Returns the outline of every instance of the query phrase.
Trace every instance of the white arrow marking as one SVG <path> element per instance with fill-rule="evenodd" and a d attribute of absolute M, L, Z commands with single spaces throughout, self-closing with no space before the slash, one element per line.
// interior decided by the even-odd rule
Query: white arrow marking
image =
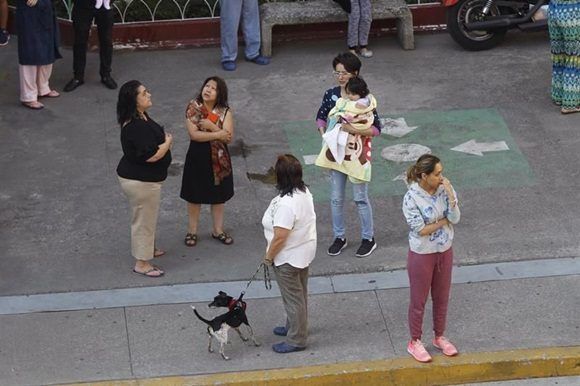
<path fill-rule="evenodd" d="M 405 171 L 403 172 L 391 180 L 394 181 L 402 181 L 404 182 L 406 186 L 408 186 L 407 177 L 407 175 Z"/>
<path fill-rule="evenodd" d="M 509 150 L 509 148 L 505 142 L 506 141 L 488 142 L 482 142 L 478 143 L 474 140 L 470 140 L 455 147 L 451 148 L 451 150 L 465 153 L 474 155 L 483 156 L 485 152 L 498 151 L 502 151 Z"/>
<path fill-rule="evenodd" d="M 406 179 L 406 174 L 407 173 L 403 172 L 402 173 L 398 175 L 394 178 L 391 180 L 393 181 L 402 180 L 400 181 L 405 181 Z"/>
<path fill-rule="evenodd" d="M 383 132 L 387 134 L 395 137 L 400 138 L 411 132 L 417 128 L 418 126 L 409 127 L 406 122 L 404 118 L 390 119 L 392 118 L 382 118 L 381 121 L 383 128 Z"/>
<path fill-rule="evenodd" d="M 303 155 L 304 164 L 306 165 L 310 165 L 314 164 L 318 156 L 319 155 Z"/>

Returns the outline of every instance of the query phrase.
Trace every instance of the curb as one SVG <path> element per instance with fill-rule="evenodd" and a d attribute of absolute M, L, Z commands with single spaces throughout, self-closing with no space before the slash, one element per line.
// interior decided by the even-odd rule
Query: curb
<path fill-rule="evenodd" d="M 374 386 L 395 385 L 439 385 L 549 377 L 580 375 L 580 345 L 569 347 L 555 347 L 462 354 L 453 358 L 435 356 L 431 364 L 421 364 L 409 358 L 404 358 L 359 362 L 352 362 L 284 369 L 250 371 L 191 376 L 180 376 L 131 380 L 110 381 L 74 384 L 80 386 L 153 386 L 194 385 L 198 386 L 221 385 L 244 386 L 258 385 L 269 386 L 317 386 L 356 385 Z"/>

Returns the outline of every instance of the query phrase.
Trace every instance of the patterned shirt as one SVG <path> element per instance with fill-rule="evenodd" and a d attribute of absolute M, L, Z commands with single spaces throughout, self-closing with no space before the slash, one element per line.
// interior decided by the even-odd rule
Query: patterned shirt
<path fill-rule="evenodd" d="M 433 196 L 421 188 L 416 181 L 410 185 L 408 190 L 404 197 L 402 209 L 408 225 L 410 229 L 409 236 L 409 242 L 410 250 L 419 254 L 427 254 L 446 251 L 451 247 L 454 235 L 453 224 L 457 224 L 460 219 L 460 210 L 457 202 L 452 209 L 449 204 L 449 198 L 444 188 L 441 184 Z M 418 234 L 426 225 L 436 222 L 446 217 L 451 224 L 442 227 L 428 235 L 422 236 Z M 457 195 L 454 190 L 454 194 L 457 200 Z"/>

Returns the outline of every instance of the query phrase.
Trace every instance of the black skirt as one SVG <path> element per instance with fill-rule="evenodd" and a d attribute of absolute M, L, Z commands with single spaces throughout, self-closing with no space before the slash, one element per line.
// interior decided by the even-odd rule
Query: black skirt
<path fill-rule="evenodd" d="M 211 157 L 211 149 L 210 142 L 200 142 L 190 141 L 190 145 L 187 153 L 184 167 L 180 197 L 189 203 L 200 204 L 219 204 L 224 203 L 234 196 L 233 181 L 233 175 L 231 174 L 223 179 L 219 185 L 214 185 L 214 180 Z M 225 148 L 229 156 L 229 151 L 226 144 Z"/>

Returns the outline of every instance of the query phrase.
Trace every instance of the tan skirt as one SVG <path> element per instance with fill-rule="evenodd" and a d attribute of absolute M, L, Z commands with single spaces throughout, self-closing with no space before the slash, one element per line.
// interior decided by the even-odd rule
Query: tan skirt
<path fill-rule="evenodd" d="M 156 226 L 160 204 L 162 182 L 146 182 L 135 180 L 126 179 L 118 176 L 122 190 L 129 200 L 132 213 L 131 226 L 131 252 L 134 257 L 139 260 L 151 260 L 154 254 Z"/>

